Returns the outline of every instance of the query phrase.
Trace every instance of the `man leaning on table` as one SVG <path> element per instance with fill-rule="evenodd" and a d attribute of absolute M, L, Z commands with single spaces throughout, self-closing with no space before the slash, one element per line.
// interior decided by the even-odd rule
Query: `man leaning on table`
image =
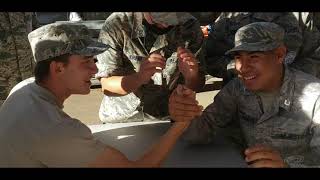
<path fill-rule="evenodd" d="M 243 152 L 246 160 L 250 167 L 309 167 L 320 166 L 320 130 L 319 126 L 320 118 L 320 82 L 317 78 L 298 70 L 285 66 L 283 62 L 287 51 L 283 43 L 284 31 L 281 27 L 273 23 L 265 22 L 257 22 L 241 27 L 235 35 L 235 47 L 226 53 L 234 57 L 238 77 L 229 82 L 214 98 L 214 102 L 207 107 L 199 118 L 193 119 L 192 112 L 199 108 L 196 104 L 192 104 L 176 93 L 171 95 L 169 104 L 170 117 L 177 122 L 186 122 L 193 120 L 183 135 L 184 139 L 194 143 L 209 143 L 217 131 L 229 129 L 236 141 L 244 147 Z"/>

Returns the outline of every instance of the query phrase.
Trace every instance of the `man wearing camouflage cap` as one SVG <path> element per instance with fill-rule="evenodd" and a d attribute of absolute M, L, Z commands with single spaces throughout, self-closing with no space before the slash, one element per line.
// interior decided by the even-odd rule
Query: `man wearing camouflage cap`
<path fill-rule="evenodd" d="M 234 77 L 236 77 L 235 65 L 233 59 L 225 55 L 225 52 L 230 49 L 234 46 L 234 39 L 236 31 L 243 26 L 251 23 L 258 22 L 272 22 L 282 27 L 285 31 L 284 39 L 284 43 L 287 48 L 287 54 L 285 58 L 285 64 L 290 64 L 295 61 L 296 56 L 299 52 L 299 50 L 302 45 L 302 35 L 300 27 L 298 22 L 294 15 L 290 12 L 222 12 L 212 25 L 212 29 L 209 34 L 206 43 L 206 56 L 205 60 L 206 66 L 206 71 L 211 75 L 217 77 L 223 78 L 224 85 L 228 82 Z"/>
<path fill-rule="evenodd" d="M 55 23 L 43 26 L 31 32 L 28 36 L 36 65 L 35 70 L 35 78 L 27 79 L 16 86 L 4 103 L 0 110 L 0 167 L 117 167 L 158 167 L 189 123 L 174 123 L 173 125 L 159 142 L 144 154 L 142 158 L 135 161 L 130 161 L 119 151 L 104 144 L 94 138 L 89 128 L 76 119 L 72 118 L 62 110 L 64 101 L 72 94 L 88 94 L 90 91 L 90 79 L 97 72 L 97 68 L 95 64 L 94 56 L 103 52 L 107 49 L 107 45 L 95 41 L 90 38 L 89 31 L 85 26 L 74 23 Z"/>
<path fill-rule="evenodd" d="M 122 122 L 156 120 L 163 119 L 167 120 L 168 115 L 168 99 L 171 92 L 178 83 L 183 83 L 193 90 L 200 90 L 204 84 L 204 72 L 198 63 L 202 61 L 203 57 L 202 49 L 203 35 L 198 21 L 188 13 L 178 12 L 133 12 L 129 13 L 114 13 L 109 16 L 101 30 L 99 40 L 111 47 L 105 52 L 97 57 L 98 61 L 97 66 L 99 70 L 96 76 L 101 82 L 104 95 L 99 112 L 100 121 L 111 123 Z"/>
<path fill-rule="evenodd" d="M 183 136 L 187 140 L 193 143 L 209 143 L 217 132 L 222 132 L 243 147 L 244 156 L 250 167 L 301 167 L 320 166 L 320 129 L 319 125 L 320 115 L 320 80 L 308 74 L 288 67 L 283 63 L 286 53 L 286 48 L 283 43 L 284 31 L 281 27 L 273 23 L 265 22 L 255 22 L 242 27 L 235 33 L 235 47 L 226 53 L 234 57 L 238 78 L 232 79 L 215 97 L 213 103 L 208 106 L 200 117 L 193 120 Z M 198 110 L 197 104 L 186 103 L 186 98 L 182 98 L 177 94 L 173 94 L 170 98 L 169 108 L 172 119 L 176 121 L 187 121 L 192 119 L 185 116 Z M 189 111 L 176 108 L 182 106 Z"/>

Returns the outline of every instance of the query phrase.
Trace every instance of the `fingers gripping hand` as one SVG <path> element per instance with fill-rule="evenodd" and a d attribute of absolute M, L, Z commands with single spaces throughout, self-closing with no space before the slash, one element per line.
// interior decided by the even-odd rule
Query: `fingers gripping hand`
<path fill-rule="evenodd" d="M 178 85 L 178 86 L 171 95 L 169 101 L 169 112 L 171 117 L 174 121 L 181 122 L 190 121 L 196 117 L 201 115 L 203 108 L 203 107 L 198 105 L 198 101 L 194 98 L 196 97 L 195 92 L 188 88 L 182 85 Z"/>

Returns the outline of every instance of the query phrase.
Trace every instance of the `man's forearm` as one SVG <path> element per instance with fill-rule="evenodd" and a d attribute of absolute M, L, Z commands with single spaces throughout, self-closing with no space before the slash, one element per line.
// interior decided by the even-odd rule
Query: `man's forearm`
<path fill-rule="evenodd" d="M 142 157 L 135 161 L 130 160 L 123 154 L 119 151 L 111 147 L 107 147 L 104 152 L 101 153 L 94 161 L 89 163 L 89 167 L 146 167 L 159 167 L 165 158 L 166 158 L 170 151 L 174 146 L 176 142 L 180 136 L 187 127 L 190 122 L 179 123 L 174 123 L 171 127 L 160 139 L 157 143 L 153 144 L 149 150 Z"/>
<path fill-rule="evenodd" d="M 184 132 L 181 137 L 181 139 L 191 144 L 206 144 L 210 143 L 215 135 L 216 130 L 211 129 L 211 128 L 208 124 L 208 122 L 204 120 L 199 117 L 193 119 L 191 123 L 187 129 Z"/>
<path fill-rule="evenodd" d="M 102 91 L 103 91 L 105 95 L 114 96 L 121 96 L 126 95 L 132 92 L 135 92 L 142 84 L 138 79 L 137 73 L 132 74 L 127 76 L 113 76 L 106 78 L 101 78 Z"/>
<path fill-rule="evenodd" d="M 156 167 L 160 166 L 163 161 L 164 161 L 168 154 L 174 146 L 176 142 L 181 135 L 188 126 L 190 122 L 175 122 L 171 127 L 161 138 L 159 142 L 155 143 L 143 156 L 142 158 L 135 162 L 138 166 L 143 167 Z"/>

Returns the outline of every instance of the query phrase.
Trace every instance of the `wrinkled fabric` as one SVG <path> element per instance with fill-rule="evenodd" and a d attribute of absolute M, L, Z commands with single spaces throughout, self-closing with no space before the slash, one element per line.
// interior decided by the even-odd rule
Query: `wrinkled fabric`
<path fill-rule="evenodd" d="M 292 67 L 313 75 L 319 78 L 320 78 L 320 28 L 320 13 L 318 12 L 295 12 L 294 14 L 298 21 L 301 29 L 302 30 L 303 40 L 303 45 L 300 49 L 295 60 L 292 65 Z"/>
<path fill-rule="evenodd" d="M 143 117 L 139 111 L 138 107 L 139 107 L 140 103 L 140 99 L 132 93 L 130 93 L 126 95 L 121 97 L 114 96 L 104 96 L 103 101 L 108 102 L 106 103 L 102 103 L 99 110 L 99 118 L 104 122 L 119 122 L 117 123 L 123 122 L 127 122 L 129 118 L 133 121 L 142 121 Z M 108 112 L 103 110 L 108 109 Z M 136 117 L 134 118 L 130 118 L 134 116 Z"/>

